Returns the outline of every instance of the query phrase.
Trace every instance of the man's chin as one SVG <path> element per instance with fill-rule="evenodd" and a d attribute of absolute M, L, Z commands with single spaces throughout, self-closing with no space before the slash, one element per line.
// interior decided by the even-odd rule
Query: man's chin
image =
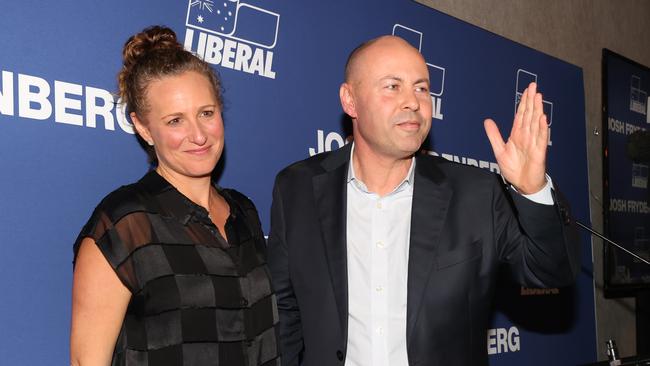
<path fill-rule="evenodd" d="M 421 149 L 423 143 L 424 142 L 419 139 L 417 141 L 413 141 L 408 143 L 401 146 L 400 145 L 400 150 L 403 154 L 404 156 L 409 157 L 413 155 Z"/>
<path fill-rule="evenodd" d="M 420 149 L 415 149 L 415 150 L 408 148 L 410 149 L 401 149 L 393 155 L 398 159 L 407 160 L 407 159 L 411 159 L 414 155 Z"/>

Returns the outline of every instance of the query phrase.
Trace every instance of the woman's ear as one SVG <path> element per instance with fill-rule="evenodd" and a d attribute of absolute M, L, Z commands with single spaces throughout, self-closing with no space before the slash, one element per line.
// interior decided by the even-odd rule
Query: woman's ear
<path fill-rule="evenodd" d="M 136 131 L 141 138 L 145 141 L 146 141 L 149 146 L 153 146 L 155 144 L 154 143 L 149 130 L 142 122 L 138 117 L 135 112 L 131 112 L 130 117 L 134 124 Z"/>

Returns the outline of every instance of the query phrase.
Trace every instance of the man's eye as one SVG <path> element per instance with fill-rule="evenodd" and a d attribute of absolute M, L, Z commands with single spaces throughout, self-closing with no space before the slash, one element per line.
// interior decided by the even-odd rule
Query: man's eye
<path fill-rule="evenodd" d="M 170 120 L 166 123 L 169 125 L 174 125 L 180 123 L 180 119 L 179 118 L 175 118 Z"/>
<path fill-rule="evenodd" d="M 425 93 L 429 91 L 428 87 L 424 86 L 420 87 L 416 87 L 416 91 L 419 92 L 425 92 Z"/>
<path fill-rule="evenodd" d="M 214 111 L 210 110 L 207 110 L 202 112 L 202 116 L 206 117 L 210 117 L 214 115 Z"/>

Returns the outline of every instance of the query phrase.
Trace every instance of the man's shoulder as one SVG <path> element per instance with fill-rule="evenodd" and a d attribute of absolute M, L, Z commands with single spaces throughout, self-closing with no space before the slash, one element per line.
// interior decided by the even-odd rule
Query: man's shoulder
<path fill-rule="evenodd" d="M 459 179 L 464 180 L 469 179 L 482 181 L 485 180 L 491 180 L 495 178 L 496 174 L 487 169 L 476 167 L 478 166 L 468 165 L 448 160 L 444 158 L 427 154 L 422 154 L 417 157 L 417 167 L 425 170 L 436 171 L 447 179 L 455 180 Z"/>
<path fill-rule="evenodd" d="M 291 179 L 310 179 L 314 176 L 325 172 L 333 166 L 337 165 L 341 165 L 349 161 L 349 148 L 345 147 L 334 151 L 320 153 L 305 159 L 292 163 L 280 171 L 277 175 L 277 180 Z"/>

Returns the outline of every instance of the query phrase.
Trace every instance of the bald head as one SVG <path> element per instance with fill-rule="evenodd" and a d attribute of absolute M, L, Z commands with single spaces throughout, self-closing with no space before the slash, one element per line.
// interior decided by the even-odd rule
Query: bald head
<path fill-rule="evenodd" d="M 368 66 L 368 62 L 372 62 L 375 56 L 382 55 L 386 56 L 398 52 L 410 53 L 421 59 L 423 64 L 425 63 L 424 59 L 417 49 L 412 46 L 402 38 L 391 35 L 385 35 L 370 40 L 363 43 L 354 49 L 350 54 L 346 63 L 345 70 L 345 82 L 349 83 L 356 79 L 360 70 Z"/>
<path fill-rule="evenodd" d="M 429 91 L 429 71 L 424 59 L 417 49 L 401 38 L 393 36 L 383 36 L 364 43 L 352 52 L 346 66 L 346 79 L 339 89 L 339 95 L 344 112 L 351 118 L 355 145 L 355 152 L 361 155 L 377 157 L 380 161 L 401 160 L 407 158 L 417 151 L 428 134 L 432 116 L 432 103 Z"/>

